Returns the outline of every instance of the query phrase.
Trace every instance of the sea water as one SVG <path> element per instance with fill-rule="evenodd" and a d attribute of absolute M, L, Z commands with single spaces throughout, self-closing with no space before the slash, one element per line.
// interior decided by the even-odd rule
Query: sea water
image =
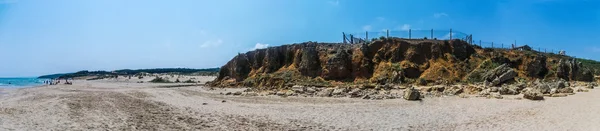
<path fill-rule="evenodd" d="M 28 78 L 0 78 L 0 88 L 17 88 L 32 87 L 42 85 L 44 85 L 44 81 L 49 79 Z"/>

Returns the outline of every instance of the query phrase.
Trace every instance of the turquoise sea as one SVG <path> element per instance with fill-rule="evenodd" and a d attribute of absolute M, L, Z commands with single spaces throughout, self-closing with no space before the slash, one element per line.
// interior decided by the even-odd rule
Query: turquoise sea
<path fill-rule="evenodd" d="M 44 85 L 44 81 L 49 79 L 28 78 L 0 78 L 0 88 L 15 88 L 32 87 L 42 85 Z"/>

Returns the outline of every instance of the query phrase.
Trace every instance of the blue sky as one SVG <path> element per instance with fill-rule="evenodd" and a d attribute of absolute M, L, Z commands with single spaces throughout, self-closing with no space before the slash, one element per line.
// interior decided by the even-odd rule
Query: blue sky
<path fill-rule="evenodd" d="M 0 59 L 0 77 L 19 77 L 85 70 L 104 70 L 170 67 L 205 68 L 218 67 L 224 64 L 239 52 L 244 52 L 257 48 L 308 41 L 331 42 L 341 42 L 341 32 L 354 32 L 413 29 L 453 29 L 473 35 L 473 39 L 499 43 L 510 43 L 516 40 L 519 45 L 526 44 L 536 47 L 567 50 L 567 54 L 600 61 L 600 1 L 584 0 L 458 0 L 454 1 L 438 0 L 174 0 L 0 0 Z"/>

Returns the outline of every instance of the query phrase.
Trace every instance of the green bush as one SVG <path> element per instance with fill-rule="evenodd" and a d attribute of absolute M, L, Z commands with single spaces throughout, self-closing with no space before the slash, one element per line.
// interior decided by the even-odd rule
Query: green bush
<path fill-rule="evenodd" d="M 172 82 L 168 80 L 161 77 L 156 77 L 156 78 L 150 81 L 150 82 L 155 83 L 172 83 Z"/>
<path fill-rule="evenodd" d="M 403 71 L 403 69 L 401 65 L 399 64 L 401 63 L 392 63 L 391 66 L 392 70 L 395 71 Z"/>
<path fill-rule="evenodd" d="M 427 81 L 426 80 L 422 78 L 418 78 L 417 81 L 418 83 L 416 84 L 423 86 L 427 85 Z"/>
<path fill-rule="evenodd" d="M 182 83 L 195 83 L 197 82 L 193 81 L 190 79 L 191 80 L 187 80 Z"/>

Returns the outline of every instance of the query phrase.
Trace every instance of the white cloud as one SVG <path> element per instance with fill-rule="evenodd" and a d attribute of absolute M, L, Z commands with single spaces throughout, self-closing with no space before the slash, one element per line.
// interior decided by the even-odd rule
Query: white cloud
<path fill-rule="evenodd" d="M 364 27 L 363 25 L 363 30 L 366 31 L 370 31 L 372 28 L 372 26 L 370 25 L 365 25 Z"/>
<path fill-rule="evenodd" d="M 448 17 L 448 14 L 444 13 L 436 13 L 433 15 L 434 17 L 435 18 Z"/>
<path fill-rule="evenodd" d="M 253 50 L 266 48 L 270 45 L 266 44 L 256 43 L 254 47 L 254 48 L 251 49 L 251 52 Z"/>
<path fill-rule="evenodd" d="M 0 0 L 0 4 L 11 4 L 16 3 L 19 1 L 17 0 Z"/>
<path fill-rule="evenodd" d="M 212 47 L 216 47 L 222 44 L 224 42 L 220 39 L 219 39 L 215 41 L 206 41 L 202 44 L 199 46 L 202 48 Z"/>
<path fill-rule="evenodd" d="M 403 25 L 396 28 L 397 30 L 408 31 L 410 28 L 411 30 L 411 25 L 407 24 L 403 24 Z"/>
<path fill-rule="evenodd" d="M 339 0 L 334 0 L 336 1 L 327 1 L 327 3 L 334 6 L 338 6 L 339 4 Z"/>

